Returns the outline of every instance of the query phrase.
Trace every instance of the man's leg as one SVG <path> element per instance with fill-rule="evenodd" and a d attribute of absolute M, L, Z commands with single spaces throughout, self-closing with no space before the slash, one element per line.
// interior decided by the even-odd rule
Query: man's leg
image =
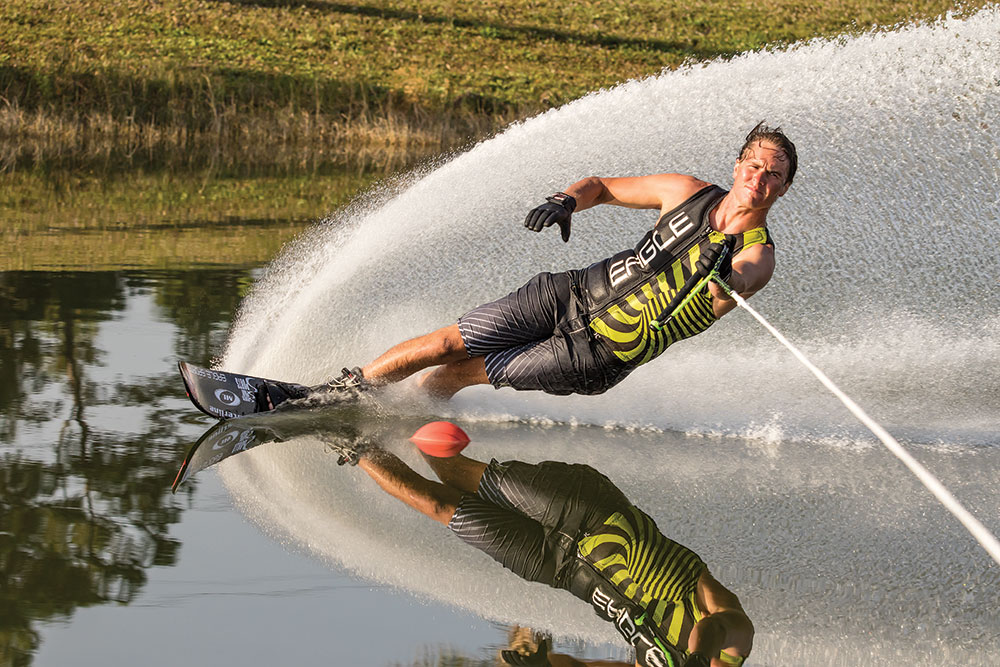
<path fill-rule="evenodd" d="M 487 467 L 485 463 L 472 459 L 460 454 L 449 457 L 433 457 L 426 454 L 422 456 L 444 485 L 468 494 L 477 494 L 480 482 Z"/>
<path fill-rule="evenodd" d="M 420 377 L 417 384 L 426 391 L 432 398 L 447 400 L 460 390 L 466 387 L 481 384 L 491 384 L 487 374 L 483 357 L 472 357 L 444 364 Z"/>
<path fill-rule="evenodd" d="M 497 378 L 506 373 L 505 368 L 512 358 L 552 336 L 557 322 L 564 314 L 570 291 L 568 274 L 541 273 L 532 278 L 524 286 L 502 298 L 473 309 L 461 317 L 459 322 L 396 345 L 361 369 L 365 379 L 375 386 L 397 382 L 421 370 L 434 366 L 440 366 L 422 379 L 421 384 L 432 396 L 447 399 L 462 388 L 477 384 L 492 384 L 490 377 Z M 538 368 L 539 350 L 533 353 L 529 366 Z M 486 356 L 493 358 L 490 373 L 486 369 Z M 555 358 L 554 363 L 564 365 L 563 361 Z M 558 382 L 560 388 L 566 382 Z"/>
<path fill-rule="evenodd" d="M 362 455 L 358 464 L 384 491 L 425 515 L 447 526 L 451 519 L 463 495 L 461 490 L 424 478 L 392 454 L 379 448 Z"/>
<path fill-rule="evenodd" d="M 457 323 L 396 345 L 362 368 L 363 377 L 372 385 L 379 386 L 400 381 L 416 372 L 432 366 L 440 367 L 422 377 L 419 383 L 432 397 L 443 399 L 448 399 L 462 388 L 477 384 L 489 384 L 482 357 L 469 358 Z"/>
<path fill-rule="evenodd" d="M 468 355 L 457 324 L 453 324 L 430 333 L 405 341 L 394 346 L 362 368 L 365 379 L 376 385 L 382 385 L 400 381 L 416 372 L 428 367 L 466 359 Z"/>

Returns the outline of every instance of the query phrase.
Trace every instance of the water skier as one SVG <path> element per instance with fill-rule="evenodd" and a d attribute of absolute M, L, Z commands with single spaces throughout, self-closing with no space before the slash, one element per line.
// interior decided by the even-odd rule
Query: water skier
<path fill-rule="evenodd" d="M 717 581 L 698 555 L 662 534 L 650 517 L 634 506 L 608 478 L 590 466 L 552 461 L 534 464 L 517 461 L 483 463 L 459 454 L 444 459 L 423 455 L 442 482 L 425 479 L 392 454 L 377 447 L 335 446 L 342 461 L 360 466 L 386 492 L 453 531 L 461 540 L 483 551 L 524 579 L 567 590 L 591 605 L 600 617 L 611 622 L 635 650 L 636 665 L 644 667 L 738 667 L 751 652 L 754 628 L 736 596 Z M 570 656 L 543 653 L 529 658 L 506 653 L 504 658 L 509 664 L 552 665 L 583 665 Z"/>
<path fill-rule="evenodd" d="M 765 286 L 774 271 L 774 244 L 765 222 L 769 209 L 790 188 L 797 166 L 796 148 L 781 130 L 760 123 L 746 137 L 733 169 L 733 185 L 730 191 L 688 175 L 672 174 L 611 178 L 590 177 L 574 183 L 528 213 L 524 226 L 535 232 L 556 224 L 565 242 L 570 236 L 572 214 L 602 204 L 661 211 L 655 226 L 633 247 L 581 270 L 539 274 L 506 297 L 470 310 L 456 323 L 396 345 L 362 368 L 345 369 L 341 376 L 315 390 L 388 385 L 429 367 L 438 367 L 421 377 L 418 383 L 433 396 L 447 399 L 464 387 L 481 384 L 559 394 L 597 394 L 606 391 L 675 342 L 699 334 L 736 306 L 735 300 L 713 281 L 703 285 L 677 315 L 658 328 L 666 306 L 692 276 L 706 276 L 722 253 L 719 275 L 740 295 L 747 298 Z M 269 407 L 297 395 L 271 382 L 258 402 Z"/>

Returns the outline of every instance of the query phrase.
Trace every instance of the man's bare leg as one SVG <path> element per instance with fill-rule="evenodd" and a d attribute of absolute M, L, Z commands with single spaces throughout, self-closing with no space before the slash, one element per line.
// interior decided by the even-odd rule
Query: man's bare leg
<path fill-rule="evenodd" d="M 451 457 L 440 458 L 424 454 L 423 457 L 428 464 L 444 485 L 468 494 L 475 494 L 478 490 L 480 482 L 487 465 L 484 463 L 459 454 Z"/>
<path fill-rule="evenodd" d="M 427 479 L 417 473 L 391 453 L 379 449 L 362 455 L 358 464 L 383 490 L 412 508 L 442 524 L 448 525 L 462 497 L 462 491 L 444 484 Z"/>
<path fill-rule="evenodd" d="M 443 400 L 448 400 L 457 392 L 466 387 L 481 384 L 490 384 L 485 368 L 484 357 L 472 357 L 442 365 L 420 377 L 417 384 L 426 391 L 432 397 Z"/>
<path fill-rule="evenodd" d="M 453 324 L 425 335 L 405 341 L 391 348 L 362 369 L 363 377 L 375 387 L 400 381 L 419 371 L 432 366 L 440 366 L 420 379 L 419 385 L 435 398 L 447 400 L 462 388 L 477 384 L 488 384 L 483 357 L 469 357 L 457 324 Z"/>
<path fill-rule="evenodd" d="M 457 324 L 453 324 L 430 333 L 405 341 L 394 346 L 362 368 L 363 375 L 373 385 L 382 385 L 400 381 L 416 372 L 429 367 L 464 360 L 469 358 Z"/>

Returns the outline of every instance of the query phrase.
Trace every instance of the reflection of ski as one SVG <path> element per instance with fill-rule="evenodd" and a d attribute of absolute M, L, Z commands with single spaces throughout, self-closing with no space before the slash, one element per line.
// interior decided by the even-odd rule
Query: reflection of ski
<path fill-rule="evenodd" d="M 309 395 L 310 390 L 307 386 L 288 383 L 278 383 L 272 380 L 199 367 L 185 362 L 180 362 L 179 367 L 187 394 L 195 406 L 207 414 L 216 418 L 225 419 L 252 414 L 269 410 L 266 395 L 262 396 L 261 388 L 264 383 L 278 385 L 294 398 L 303 398 Z M 277 396 L 273 402 L 277 405 Z"/>
<path fill-rule="evenodd" d="M 362 437 L 362 427 L 374 417 L 361 406 L 356 404 L 321 408 L 274 412 L 258 415 L 245 416 L 218 422 L 200 437 L 196 444 L 189 450 L 172 486 L 173 492 L 192 475 L 229 457 L 266 443 L 287 441 L 301 436 L 314 435 L 325 441 L 353 441 Z"/>

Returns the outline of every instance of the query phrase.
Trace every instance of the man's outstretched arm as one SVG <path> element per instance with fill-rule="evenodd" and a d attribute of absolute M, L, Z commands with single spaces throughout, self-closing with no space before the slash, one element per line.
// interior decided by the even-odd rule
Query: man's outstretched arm
<path fill-rule="evenodd" d="M 574 197 L 577 201 L 576 211 L 583 210 L 601 204 L 610 204 L 632 208 L 669 210 L 681 203 L 691 195 L 709 184 L 691 176 L 680 174 L 656 174 L 636 177 L 589 177 L 581 180 L 568 187 L 564 192 Z"/>
<path fill-rule="evenodd" d="M 572 213 L 603 204 L 610 204 L 639 209 L 658 209 L 663 212 L 674 208 L 700 189 L 709 184 L 693 177 L 679 174 L 658 174 L 638 177 L 588 177 L 568 186 L 564 191 L 548 197 L 546 202 L 529 211 L 524 223 L 525 227 L 536 232 L 557 224 L 564 242 L 569 241 Z"/>

